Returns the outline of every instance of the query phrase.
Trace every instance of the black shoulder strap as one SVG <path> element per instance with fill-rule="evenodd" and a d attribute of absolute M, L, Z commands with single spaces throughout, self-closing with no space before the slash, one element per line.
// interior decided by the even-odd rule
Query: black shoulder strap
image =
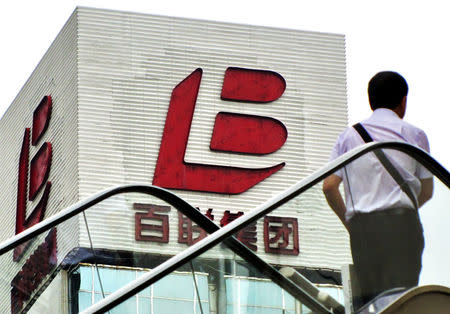
<path fill-rule="evenodd" d="M 372 138 L 366 130 L 361 124 L 362 123 L 358 123 L 353 126 L 353 127 L 360 135 L 366 144 L 367 143 L 372 142 L 373 140 Z"/>
<path fill-rule="evenodd" d="M 385 154 L 382 150 L 375 150 L 374 152 L 377 157 L 381 163 L 388 172 L 400 187 L 407 195 L 416 209 L 418 208 L 418 204 L 410 187 L 405 181 L 399 172 Z M 360 135 L 364 141 L 364 142 L 368 143 L 373 141 L 372 137 L 368 133 L 364 127 L 360 123 L 356 123 L 353 127 Z"/>

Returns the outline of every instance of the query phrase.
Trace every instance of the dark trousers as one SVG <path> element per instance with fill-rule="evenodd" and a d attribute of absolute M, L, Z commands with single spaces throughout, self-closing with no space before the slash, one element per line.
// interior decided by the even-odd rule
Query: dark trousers
<path fill-rule="evenodd" d="M 361 289 L 360 297 L 361 305 L 367 303 L 380 293 L 389 289 L 400 287 L 409 288 L 417 285 L 421 268 L 421 261 L 424 245 L 423 230 L 416 210 L 406 209 L 391 209 L 382 211 L 364 214 L 357 214 L 349 220 L 351 246 L 355 272 Z"/>

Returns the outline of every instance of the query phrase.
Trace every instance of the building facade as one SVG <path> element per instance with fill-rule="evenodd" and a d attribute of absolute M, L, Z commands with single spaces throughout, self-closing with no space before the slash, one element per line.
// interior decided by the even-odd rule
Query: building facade
<path fill-rule="evenodd" d="M 7 239 L 84 198 L 111 186 L 136 183 L 152 184 L 171 190 L 220 225 L 225 225 L 307 176 L 327 162 L 329 153 L 337 135 L 347 124 L 345 38 L 341 35 L 194 20 L 77 7 L 0 122 L 2 195 L 0 202 L 4 226 L 0 231 L 2 239 Z M 60 313 L 81 311 L 117 288 L 205 237 L 206 233 L 175 209 L 154 197 L 130 193 L 108 199 L 34 240 L 1 257 L 3 277 L 0 298 L 1 312 L 29 310 Z M 298 199 L 288 203 L 236 235 L 248 248 L 272 265 L 293 267 L 331 291 L 340 285 L 340 266 L 351 261 L 346 232 L 327 205 L 318 188 L 314 188 Z M 213 313 L 225 308 L 231 313 L 243 313 L 250 309 L 283 309 L 290 313 L 300 312 L 293 298 L 254 272 L 231 252 L 218 247 L 201 255 L 202 263 L 181 269 L 124 304 L 127 313 L 161 313 L 180 308 L 199 313 L 199 307 Z M 263 293 L 257 297 L 244 292 L 251 285 Z M 207 269 L 215 269 L 216 277 Z"/>

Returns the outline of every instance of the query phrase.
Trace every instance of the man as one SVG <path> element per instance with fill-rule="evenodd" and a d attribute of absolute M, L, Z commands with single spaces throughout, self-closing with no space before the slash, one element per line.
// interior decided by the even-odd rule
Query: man
<path fill-rule="evenodd" d="M 330 206 L 342 222 L 349 232 L 355 272 L 361 291 L 360 299 L 364 305 L 381 292 L 397 287 L 409 288 L 417 285 L 421 266 L 421 258 L 424 244 L 423 233 L 417 210 L 432 196 L 433 188 L 432 175 L 416 161 L 403 153 L 392 150 L 383 150 L 385 155 L 400 174 L 403 181 L 411 192 L 407 193 L 386 169 L 374 153 L 370 153 L 356 160 L 325 179 L 323 185 L 323 191 Z M 406 109 L 408 86 L 404 78 L 396 72 L 380 72 L 371 79 L 368 87 L 369 101 L 373 114 L 367 119 L 360 123 L 374 141 L 403 141 L 419 147 L 429 152 L 428 139 L 423 131 L 403 120 Z M 352 149 L 365 143 L 360 133 L 353 127 L 348 127 L 338 138 L 331 156 L 332 160 Z M 340 183 L 344 182 L 345 203 L 339 189 Z"/>

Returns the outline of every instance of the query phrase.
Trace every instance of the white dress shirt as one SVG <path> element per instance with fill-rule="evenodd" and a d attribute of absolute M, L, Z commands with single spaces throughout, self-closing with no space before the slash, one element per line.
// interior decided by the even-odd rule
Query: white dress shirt
<path fill-rule="evenodd" d="M 344 185 L 346 208 L 346 218 L 347 222 L 356 212 L 366 213 L 391 208 L 415 208 L 409 198 L 378 160 L 374 153 L 370 153 L 361 157 L 334 173 L 342 178 Z M 400 119 L 394 111 L 383 108 L 375 110 L 369 118 L 361 123 L 375 142 L 386 141 L 403 141 L 419 147 L 428 152 L 430 151 L 427 136 L 422 130 Z M 421 189 L 420 179 L 428 178 L 432 176 L 427 170 L 414 159 L 399 151 L 382 149 L 405 180 L 410 186 L 416 199 Z M 363 139 L 353 127 L 349 127 L 341 133 L 337 140 L 331 155 L 332 160 L 358 146 L 365 144 Z"/>

